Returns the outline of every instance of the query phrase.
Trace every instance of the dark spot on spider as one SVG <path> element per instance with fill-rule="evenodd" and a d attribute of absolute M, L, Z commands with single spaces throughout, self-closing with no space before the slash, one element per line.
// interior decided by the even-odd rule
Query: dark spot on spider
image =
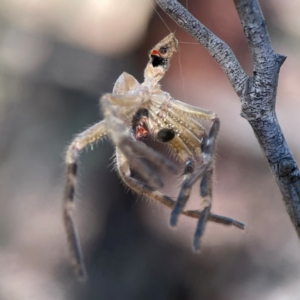
<path fill-rule="evenodd" d="M 166 46 L 162 46 L 159 50 L 160 53 L 162 54 L 166 54 L 168 49 Z"/>
<path fill-rule="evenodd" d="M 165 129 L 162 129 L 158 132 L 157 137 L 158 141 L 163 142 L 167 142 L 171 140 L 175 137 L 175 133 L 173 129 L 163 128 Z"/>
<path fill-rule="evenodd" d="M 70 163 L 70 165 L 69 163 L 67 167 L 68 169 L 68 173 L 70 173 L 74 175 L 75 176 L 77 172 L 77 167 L 76 163 Z"/>
<path fill-rule="evenodd" d="M 135 114 L 134 114 L 132 122 L 134 124 L 138 121 L 143 117 L 148 117 L 148 110 L 144 108 L 139 109 Z"/>
<path fill-rule="evenodd" d="M 253 75 L 256 76 L 257 74 L 256 70 L 255 72 L 254 70 Z"/>
<path fill-rule="evenodd" d="M 188 160 L 186 163 L 185 169 L 184 170 L 184 174 L 190 174 L 194 172 L 194 167 L 191 161 L 192 160 Z"/>
<path fill-rule="evenodd" d="M 166 65 L 167 60 L 159 56 L 155 55 L 151 55 L 151 60 L 152 58 L 151 64 L 152 62 L 153 67 L 162 66 Z"/>

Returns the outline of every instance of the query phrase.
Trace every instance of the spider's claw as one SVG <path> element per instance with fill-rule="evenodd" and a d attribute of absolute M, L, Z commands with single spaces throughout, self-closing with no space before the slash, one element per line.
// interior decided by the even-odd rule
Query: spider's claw
<path fill-rule="evenodd" d="M 233 221 L 232 224 L 234 226 L 240 229 L 245 230 L 246 226 L 246 224 L 242 222 L 234 220 L 231 221 Z"/>

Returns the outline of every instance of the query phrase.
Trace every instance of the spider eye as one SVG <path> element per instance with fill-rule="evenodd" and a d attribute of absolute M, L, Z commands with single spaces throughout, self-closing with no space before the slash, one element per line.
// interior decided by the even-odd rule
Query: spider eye
<path fill-rule="evenodd" d="M 162 46 L 159 50 L 160 53 L 162 54 L 166 54 L 168 49 L 166 46 Z"/>
<path fill-rule="evenodd" d="M 171 140 L 175 137 L 175 133 L 173 129 L 169 129 L 166 128 L 162 129 L 158 132 L 157 137 L 158 141 L 163 142 L 167 142 Z"/>

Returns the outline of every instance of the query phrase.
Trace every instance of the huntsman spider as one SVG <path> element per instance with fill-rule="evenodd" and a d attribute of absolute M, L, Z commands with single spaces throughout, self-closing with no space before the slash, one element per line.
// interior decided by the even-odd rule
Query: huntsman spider
<path fill-rule="evenodd" d="M 66 182 L 64 196 L 63 216 L 72 259 L 78 277 L 83 281 L 86 277 L 86 273 L 79 240 L 72 215 L 74 203 L 75 183 L 79 154 L 81 150 L 107 136 L 116 148 L 116 168 L 124 184 L 137 194 L 141 194 L 159 202 L 172 209 L 170 220 L 171 226 L 176 226 L 180 214 L 199 219 L 198 220 L 193 243 L 193 250 L 198 250 L 206 222 L 210 221 L 243 229 L 246 225 L 233 219 L 211 213 L 212 191 L 213 159 L 215 148 L 215 141 L 221 124 L 216 114 L 210 111 L 190 105 L 174 99 L 166 92 L 161 89 L 159 82 L 169 68 L 171 56 L 178 50 L 178 42 L 172 32 L 156 45 L 149 53 L 149 61 L 144 72 L 144 81 L 141 85 L 133 76 L 124 72 L 117 80 L 114 86 L 112 94 L 106 94 L 100 98 L 100 103 L 104 116 L 103 120 L 76 136 L 67 149 L 65 161 L 66 165 Z M 178 167 L 170 160 L 144 143 L 148 139 L 165 144 L 171 151 L 179 164 L 183 165 L 184 169 L 180 191 L 176 201 L 159 191 L 163 184 L 161 177 L 154 168 L 176 172 Z M 201 210 L 185 210 L 185 205 L 189 199 L 192 186 L 200 179 L 200 192 L 205 208 Z M 199 123 L 202 119 L 212 123 L 209 132 Z M 132 174 L 133 169 L 138 177 Z"/>

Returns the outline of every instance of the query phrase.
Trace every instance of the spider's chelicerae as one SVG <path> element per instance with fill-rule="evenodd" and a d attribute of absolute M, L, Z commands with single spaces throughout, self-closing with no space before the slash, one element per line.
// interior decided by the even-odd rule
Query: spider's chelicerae
<path fill-rule="evenodd" d="M 161 89 L 159 82 L 169 67 L 171 57 L 178 47 L 178 42 L 172 33 L 161 41 L 150 51 L 149 60 L 144 73 L 145 81 L 141 84 L 132 76 L 124 72 L 115 83 L 112 94 L 106 94 L 99 100 L 105 119 L 76 136 L 68 148 L 66 155 L 67 177 L 65 189 L 63 215 L 73 263 L 77 274 L 80 279 L 84 280 L 86 276 L 82 253 L 72 216 L 78 155 L 82 149 L 106 136 L 108 136 L 116 148 L 116 165 L 119 175 L 124 183 L 137 194 L 141 194 L 158 201 L 172 209 L 170 221 L 171 226 L 176 226 L 180 213 L 198 219 L 193 244 L 193 249 L 198 250 L 206 222 L 211 221 L 244 229 L 244 224 L 229 218 L 211 213 L 213 158 L 215 142 L 219 129 L 220 123 L 215 113 L 174 100 L 169 94 Z M 171 149 L 178 162 L 184 165 L 184 172 L 180 192 L 176 201 L 157 190 L 163 186 L 162 180 L 153 167 L 177 172 L 177 166 L 158 152 L 144 144 L 143 140 L 150 138 L 164 144 Z M 200 194 L 205 205 L 204 210 L 183 210 L 190 195 L 193 184 L 200 179 Z M 199 122 L 201 120 L 207 120 L 213 123 L 208 133 Z M 137 173 L 140 179 L 132 176 L 131 168 Z"/>

